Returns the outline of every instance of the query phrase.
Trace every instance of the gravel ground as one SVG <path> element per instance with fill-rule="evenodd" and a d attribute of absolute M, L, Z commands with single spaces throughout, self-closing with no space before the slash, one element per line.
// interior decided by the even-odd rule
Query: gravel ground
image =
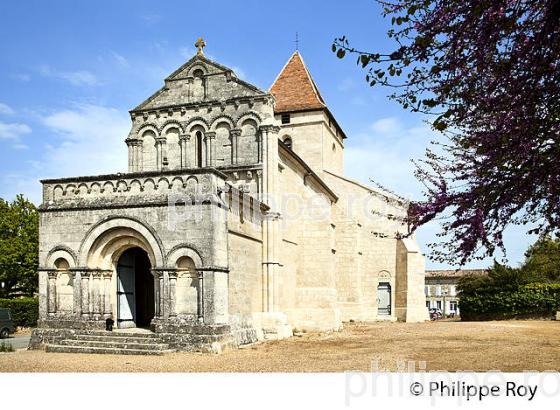
<path fill-rule="evenodd" d="M 342 332 L 322 333 L 312 333 L 279 341 L 269 341 L 226 352 L 220 355 L 189 353 L 174 353 L 161 356 L 129 356 L 47 353 L 40 351 L 20 351 L 0 354 L 0 372 L 339 372 L 349 370 L 370 371 L 374 362 L 379 370 L 393 371 L 402 370 L 486 371 L 490 370 L 517 371 L 531 370 L 535 371 L 560 370 L 560 322 L 548 321 L 513 321 L 465 323 L 440 321 L 417 324 L 393 323 L 346 323 Z"/>

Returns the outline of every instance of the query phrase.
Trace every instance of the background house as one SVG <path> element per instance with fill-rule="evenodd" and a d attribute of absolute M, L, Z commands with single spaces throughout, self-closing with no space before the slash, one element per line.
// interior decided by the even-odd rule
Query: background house
<path fill-rule="evenodd" d="M 458 284 L 460 278 L 465 276 L 474 275 L 478 276 L 487 274 L 487 269 L 467 269 L 463 270 L 426 270 L 425 277 L 426 308 L 436 308 L 441 310 L 444 315 L 460 315 L 459 305 Z"/>

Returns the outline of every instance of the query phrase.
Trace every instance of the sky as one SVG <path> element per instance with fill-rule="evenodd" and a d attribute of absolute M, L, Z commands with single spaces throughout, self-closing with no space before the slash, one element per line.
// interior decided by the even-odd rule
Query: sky
<path fill-rule="evenodd" d="M 3 22 L 0 26 L 0 197 L 10 201 L 20 192 L 38 205 L 41 201 L 40 179 L 126 171 L 127 153 L 124 141 L 130 128 L 129 111 L 161 87 L 165 77 L 195 54 L 194 42 L 202 35 L 206 42 L 205 55 L 233 69 L 239 77 L 266 91 L 295 49 L 295 32 L 299 39 L 299 50 L 330 109 L 346 133 L 345 174 L 367 184 L 371 178 L 405 197 L 421 199 L 422 185 L 414 178 L 411 160 L 421 158 L 430 141 L 437 137 L 425 123 L 425 117 L 404 110 L 388 98 L 386 89 L 369 87 L 365 81 L 365 73 L 352 57 L 340 60 L 330 51 L 333 39 L 345 34 L 358 49 L 389 51 L 393 45 L 385 34 L 391 23 L 382 17 L 380 6 L 372 0 L 332 1 L 196 1 L 95 0 L 77 2 L 68 0 L 35 1 L 4 2 L 0 7 Z M 505 232 L 507 260 L 514 267 L 522 261 L 525 249 L 536 238 L 527 236 L 521 228 L 513 227 Z M 428 253 L 426 244 L 437 240 L 438 224 L 432 223 L 420 228 L 417 238 L 423 250 Z M 471 263 L 465 267 L 486 267 L 493 261 L 487 259 Z M 432 269 L 455 267 L 427 260 L 427 267 Z"/>

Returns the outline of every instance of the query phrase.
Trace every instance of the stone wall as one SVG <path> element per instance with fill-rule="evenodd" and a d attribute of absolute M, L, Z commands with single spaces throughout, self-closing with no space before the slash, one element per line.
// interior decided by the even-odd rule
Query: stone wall
<path fill-rule="evenodd" d="M 281 127 L 281 131 L 279 135 L 280 140 L 283 141 L 287 138 L 292 139 L 292 149 L 316 172 L 322 176 L 323 170 L 329 170 L 336 173 L 343 173 L 343 140 L 341 136 L 337 135 L 335 125 L 329 120 L 329 116 L 323 111 L 313 111 L 311 112 L 290 113 L 290 124 L 281 124 L 281 115 L 276 115 L 276 119 Z"/>

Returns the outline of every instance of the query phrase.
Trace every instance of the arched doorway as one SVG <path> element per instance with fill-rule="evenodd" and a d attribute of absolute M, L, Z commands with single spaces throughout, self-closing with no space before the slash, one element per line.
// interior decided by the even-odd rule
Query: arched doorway
<path fill-rule="evenodd" d="M 119 328 L 144 327 L 149 327 L 155 313 L 155 308 L 154 287 L 155 281 L 153 276 L 150 271 L 151 267 L 150 261 L 146 252 L 140 248 L 135 247 L 127 250 L 119 257 L 117 264 L 117 324 Z"/>
<path fill-rule="evenodd" d="M 377 294 L 378 316 L 387 316 L 391 315 L 391 285 L 386 282 L 381 282 L 378 286 L 377 290 Z"/>

